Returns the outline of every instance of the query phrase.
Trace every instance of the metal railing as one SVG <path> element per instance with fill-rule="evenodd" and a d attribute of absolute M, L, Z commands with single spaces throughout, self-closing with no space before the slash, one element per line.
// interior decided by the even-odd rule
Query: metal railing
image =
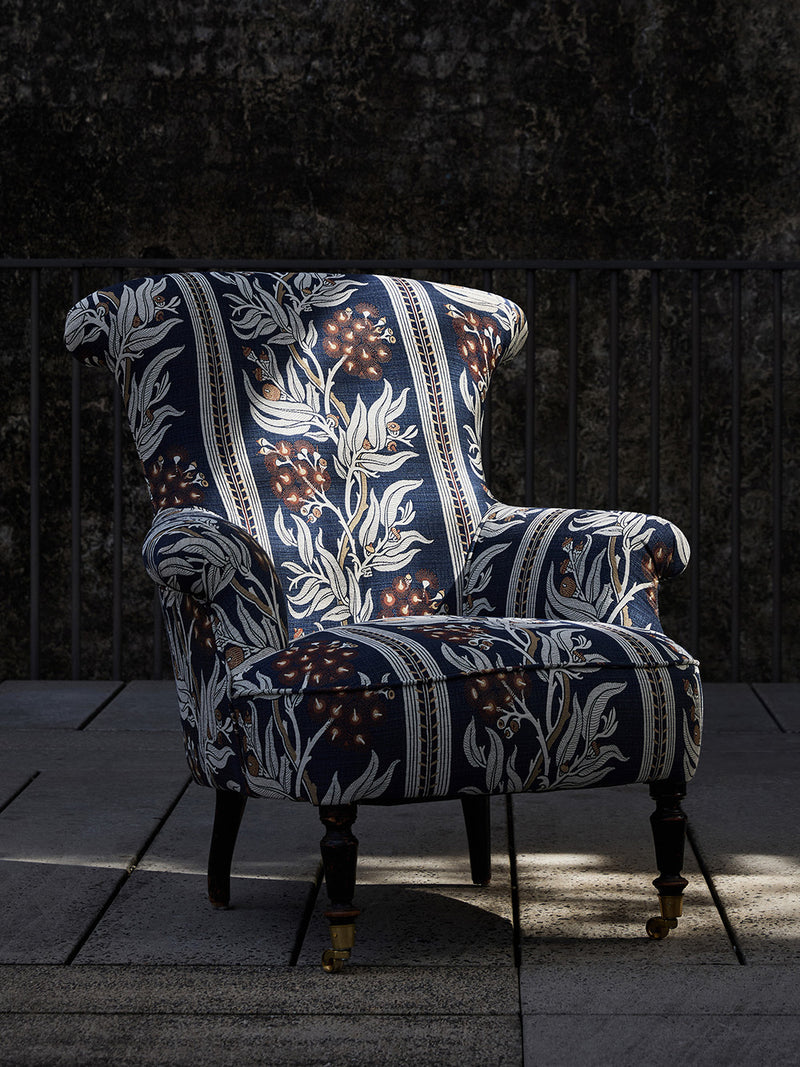
<path fill-rule="evenodd" d="M 800 570 L 783 545 L 797 525 L 797 441 L 793 429 L 798 410 L 797 335 L 800 328 L 800 262 L 694 261 L 407 260 L 309 261 L 0 259 L 0 285 L 14 337 L 5 341 L 20 374 L 27 346 L 30 500 L 28 514 L 13 517 L 29 526 L 29 675 L 45 675 L 52 660 L 42 628 L 43 584 L 43 469 L 58 465 L 69 484 L 69 590 L 62 599 L 70 621 L 55 627 L 68 644 L 71 677 L 161 675 L 164 667 L 159 615 L 154 609 L 148 668 L 127 652 L 143 626 L 125 619 L 132 584 L 139 590 L 138 546 L 142 531 L 127 518 L 131 459 L 117 390 L 104 394 L 104 411 L 86 405 L 86 370 L 69 360 L 69 460 L 43 431 L 42 369 L 64 354 L 59 332 L 69 305 L 93 288 L 146 273 L 187 269 L 336 270 L 410 274 L 497 291 L 516 300 L 527 312 L 530 334 L 522 366 L 498 371 L 485 435 L 493 491 L 510 503 L 621 508 L 665 513 L 685 529 L 694 550 L 694 565 L 667 595 L 665 628 L 701 655 L 707 676 L 722 680 L 795 680 L 798 676 L 797 637 L 784 620 L 795 618 L 800 594 Z M 105 418 L 111 426 L 113 487 L 108 520 L 112 544 L 101 575 L 87 560 L 84 488 L 87 444 Z M 107 587 L 109 641 L 103 644 L 102 663 L 85 649 L 87 578 L 93 594 Z"/>

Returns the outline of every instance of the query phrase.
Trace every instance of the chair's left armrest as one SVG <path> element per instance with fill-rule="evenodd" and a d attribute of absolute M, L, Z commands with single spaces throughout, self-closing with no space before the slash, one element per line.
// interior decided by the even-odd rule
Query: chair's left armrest
<path fill-rule="evenodd" d="M 280 650 L 288 643 L 287 618 L 285 596 L 271 559 L 261 546 L 244 530 L 213 513 L 199 508 L 163 509 L 158 513 L 143 544 L 142 553 L 146 571 L 169 598 L 187 597 L 203 607 L 212 620 L 217 646 L 225 654 L 229 667 L 234 668 L 254 654 Z"/>
<path fill-rule="evenodd" d="M 689 544 L 679 529 L 661 517 L 631 512 L 510 507 L 496 504 L 484 516 L 467 560 L 464 588 L 464 614 L 596 621 L 660 630 L 657 593 L 660 580 L 683 572 L 689 560 Z"/>

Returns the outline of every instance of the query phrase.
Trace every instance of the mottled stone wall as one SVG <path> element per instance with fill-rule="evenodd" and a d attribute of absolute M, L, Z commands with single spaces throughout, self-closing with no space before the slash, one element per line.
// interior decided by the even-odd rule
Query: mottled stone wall
<path fill-rule="evenodd" d="M 4 188 L 0 219 L 3 252 L 16 255 L 135 254 L 152 245 L 168 246 L 179 255 L 491 256 L 690 256 L 797 253 L 798 229 L 795 184 L 800 115 L 800 20 L 795 5 L 777 0 L 618 0 L 433 0 L 316 0 L 301 4 L 277 0 L 181 0 L 162 6 L 135 0 L 1 0 L 0 10 L 7 32 L 0 70 Z"/>
<path fill-rule="evenodd" d="M 800 150 L 800 13 L 786 0 L 617 0 L 479 0 L 344 0 L 144 3 L 140 0 L 0 0 L 0 256 L 132 256 L 159 247 L 179 256 L 312 257 L 798 257 L 797 175 Z M 27 280 L 0 274 L 2 428 L 5 477 L 0 549 L 6 604 L 0 676 L 27 674 Z M 49 541 L 41 566 L 49 597 L 44 670 L 54 676 L 70 673 L 65 610 L 68 602 L 70 369 L 59 342 L 60 322 L 71 298 L 69 277 L 43 282 L 43 518 Z M 704 597 L 703 652 L 711 672 L 728 670 L 714 651 L 725 630 L 730 490 L 724 386 L 729 375 L 725 311 L 710 309 L 704 318 Z M 765 599 L 764 479 L 769 480 L 769 297 L 748 297 L 745 416 L 747 604 Z M 563 504 L 564 341 L 555 298 L 541 309 L 537 501 Z M 82 494 L 85 573 L 108 570 L 109 383 L 86 377 L 82 388 L 87 456 Z M 667 296 L 662 470 L 664 506 L 686 521 L 685 388 L 687 351 L 684 298 Z M 621 460 L 620 504 L 639 508 L 649 500 L 646 417 L 637 383 L 646 345 L 633 325 L 623 329 L 627 355 L 624 406 L 629 444 Z M 132 585 L 125 673 L 148 672 L 149 591 L 138 576 L 137 543 L 143 522 L 138 471 L 126 458 L 126 566 Z M 496 490 L 510 500 L 522 500 L 521 369 L 500 381 L 495 406 Z M 581 502 L 606 504 L 605 401 L 583 403 L 579 486 Z M 796 301 L 787 300 L 787 560 L 798 526 L 792 455 L 797 416 Z M 582 396 L 606 389 L 605 312 L 599 299 L 581 310 Z M 108 671 L 108 590 L 87 580 L 83 674 Z M 769 649 L 748 649 L 744 667 L 752 677 L 769 677 Z M 646 295 L 634 280 L 625 307 L 647 314 Z M 787 675 L 797 676 L 797 648 L 787 635 Z M 795 564 L 786 562 L 787 593 L 800 586 Z M 108 278 L 85 278 L 85 289 Z"/>

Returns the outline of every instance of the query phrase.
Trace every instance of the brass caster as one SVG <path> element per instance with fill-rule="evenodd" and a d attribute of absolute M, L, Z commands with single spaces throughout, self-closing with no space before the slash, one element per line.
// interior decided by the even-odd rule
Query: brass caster
<path fill-rule="evenodd" d="M 322 966 L 326 973 L 339 973 L 342 969 L 344 962 L 350 959 L 351 953 L 355 939 L 355 923 L 339 923 L 330 925 L 331 942 L 333 947 L 324 951 L 322 957 Z"/>
<path fill-rule="evenodd" d="M 343 951 L 339 951 L 332 949 L 326 949 L 322 955 L 322 964 L 323 970 L 327 973 L 338 973 L 342 970 L 344 961 L 350 959 L 350 954 L 349 950 Z"/>
<path fill-rule="evenodd" d="M 660 916 L 650 918 L 646 924 L 646 932 L 650 938 L 658 940 L 666 938 L 671 930 L 675 929 L 678 924 L 678 919 L 683 915 L 683 895 L 673 895 L 665 894 L 659 896 Z"/>
<path fill-rule="evenodd" d="M 652 939 L 658 940 L 666 938 L 671 930 L 676 928 L 678 924 L 677 919 L 673 918 L 664 918 L 660 917 L 651 917 L 646 924 L 646 931 L 648 936 Z"/>

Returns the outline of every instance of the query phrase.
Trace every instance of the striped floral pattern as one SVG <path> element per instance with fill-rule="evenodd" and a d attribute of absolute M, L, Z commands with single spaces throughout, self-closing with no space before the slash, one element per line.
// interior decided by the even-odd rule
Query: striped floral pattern
<path fill-rule="evenodd" d="M 568 788 L 693 776 L 699 752 L 702 702 L 696 661 L 662 633 L 657 614 L 657 583 L 685 567 L 689 552 L 682 534 L 662 518 L 628 513 L 506 507 L 491 498 L 483 477 L 480 446 L 484 402 L 493 369 L 520 350 L 526 337 L 523 316 L 515 304 L 494 295 L 447 285 L 378 277 L 323 274 L 192 273 L 139 280 L 92 294 L 71 310 L 65 340 L 77 358 L 115 373 L 156 511 L 144 549 L 145 566 L 160 589 L 172 650 L 189 762 L 196 779 L 214 787 L 328 804 Z"/>

